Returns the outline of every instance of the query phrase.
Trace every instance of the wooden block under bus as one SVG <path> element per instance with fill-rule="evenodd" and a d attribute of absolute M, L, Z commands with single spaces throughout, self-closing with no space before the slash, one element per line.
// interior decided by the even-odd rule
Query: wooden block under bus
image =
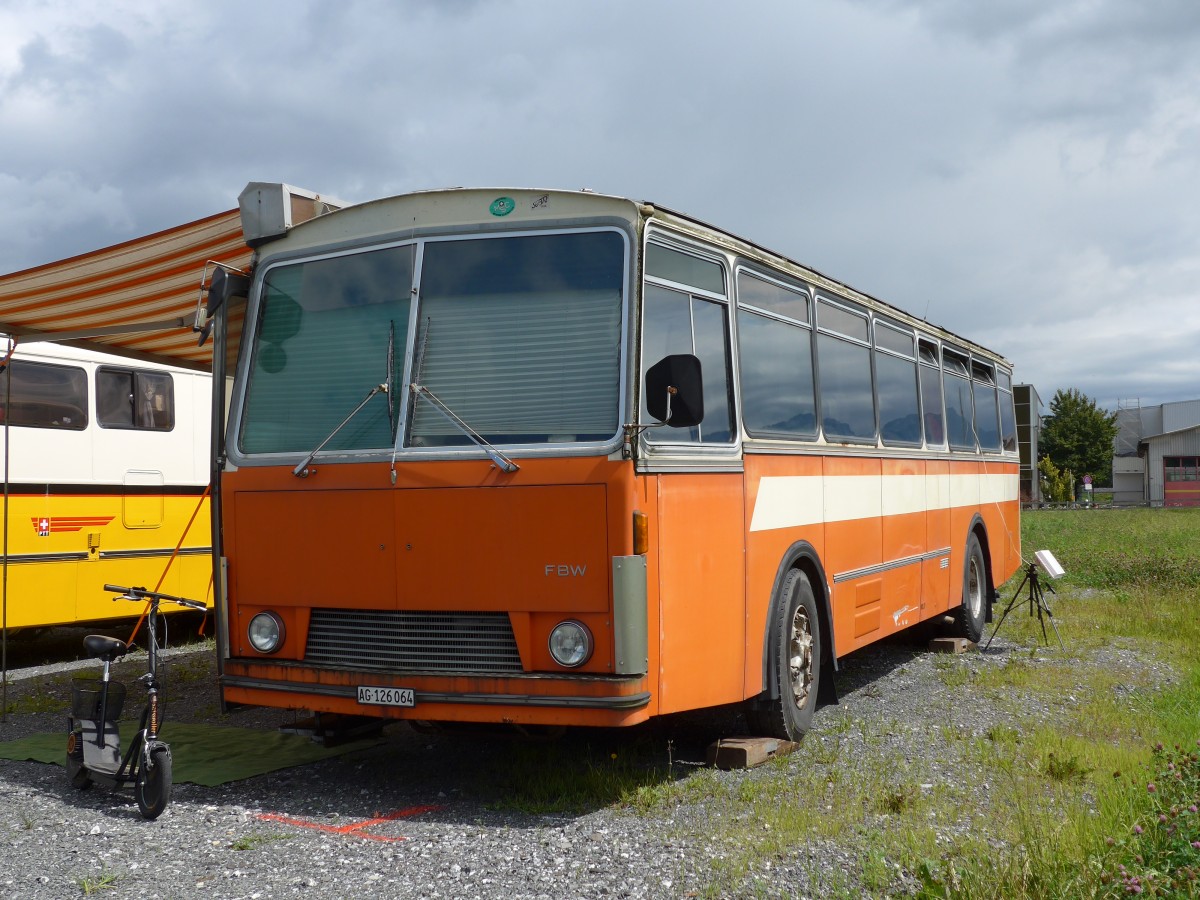
<path fill-rule="evenodd" d="M 962 653 L 977 647 L 976 643 L 962 637 L 939 637 L 931 640 L 929 644 L 929 649 L 934 652 L 953 653 Z"/>
<path fill-rule="evenodd" d="M 755 767 L 764 763 L 773 758 L 791 753 L 798 745 L 793 742 L 770 738 L 756 737 L 738 737 L 718 740 L 709 746 L 707 752 L 707 764 L 724 770 Z"/>

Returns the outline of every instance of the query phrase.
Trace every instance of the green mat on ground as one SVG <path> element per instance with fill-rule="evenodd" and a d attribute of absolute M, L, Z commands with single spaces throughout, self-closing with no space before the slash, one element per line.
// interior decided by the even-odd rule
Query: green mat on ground
<path fill-rule="evenodd" d="M 172 747 L 173 779 L 176 783 L 188 782 L 211 787 L 313 762 L 375 745 L 380 738 L 368 738 L 327 747 L 301 735 L 223 726 L 201 725 L 168 722 L 163 727 L 161 738 Z M 34 735 L 11 741 L 0 742 L 0 759 L 23 760 L 65 764 L 66 732 Z M 122 751 L 127 749 L 129 735 L 134 731 L 134 723 L 121 723 Z"/>

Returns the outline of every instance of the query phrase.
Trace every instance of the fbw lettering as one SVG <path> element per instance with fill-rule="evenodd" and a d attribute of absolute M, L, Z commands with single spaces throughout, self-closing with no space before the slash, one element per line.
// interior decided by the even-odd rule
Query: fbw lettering
<path fill-rule="evenodd" d="M 557 577 L 583 577 L 586 573 L 587 565 L 559 564 L 561 565 L 547 564 L 544 573 L 546 577 L 556 576 Z"/>

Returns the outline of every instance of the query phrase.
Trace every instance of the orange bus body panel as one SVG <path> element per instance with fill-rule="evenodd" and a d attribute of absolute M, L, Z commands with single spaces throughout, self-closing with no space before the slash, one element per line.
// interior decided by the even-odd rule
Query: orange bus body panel
<path fill-rule="evenodd" d="M 806 507 L 808 524 L 787 528 L 756 529 L 752 526 L 763 478 L 790 478 L 819 479 L 822 471 L 822 460 L 819 456 L 753 454 L 745 456 L 746 504 L 745 521 L 749 524 L 746 539 L 747 561 L 747 576 L 745 690 L 746 696 L 754 696 L 763 690 L 763 657 L 768 626 L 767 620 L 780 564 L 793 546 L 802 543 L 810 545 L 819 560 L 825 557 L 825 536 L 822 510 L 816 508 L 816 503 L 797 503 Z M 824 591 L 824 586 L 814 583 L 814 589 Z"/>
<path fill-rule="evenodd" d="M 658 535 L 654 545 L 658 560 L 658 612 L 662 660 L 670 664 L 659 668 L 658 712 L 667 713 L 740 701 L 744 695 L 744 663 L 746 639 L 743 475 L 739 473 L 667 474 L 652 476 L 658 492 Z"/>
<path fill-rule="evenodd" d="M 925 471 L 926 527 L 926 546 L 930 551 L 953 546 L 949 504 L 950 463 L 945 460 L 927 460 L 924 464 Z M 926 558 L 922 564 L 922 618 L 927 618 L 944 612 L 950 608 L 952 598 L 957 601 L 960 589 L 961 572 L 956 570 L 952 559 L 944 565 L 941 557 Z"/>

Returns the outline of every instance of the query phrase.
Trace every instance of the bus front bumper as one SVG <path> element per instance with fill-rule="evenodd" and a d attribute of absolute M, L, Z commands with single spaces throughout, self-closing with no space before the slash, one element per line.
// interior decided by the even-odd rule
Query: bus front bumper
<path fill-rule="evenodd" d="M 651 696 L 645 676 L 568 676 L 538 673 L 506 675 L 447 675 L 424 673 L 393 674 L 362 670 L 327 670 L 301 664 L 252 662 L 229 658 L 220 680 L 224 702 L 392 719 L 486 723 L 611 727 L 635 724 L 650 717 Z M 359 702 L 360 687 L 385 688 L 396 692 L 411 691 L 411 706 Z"/>

